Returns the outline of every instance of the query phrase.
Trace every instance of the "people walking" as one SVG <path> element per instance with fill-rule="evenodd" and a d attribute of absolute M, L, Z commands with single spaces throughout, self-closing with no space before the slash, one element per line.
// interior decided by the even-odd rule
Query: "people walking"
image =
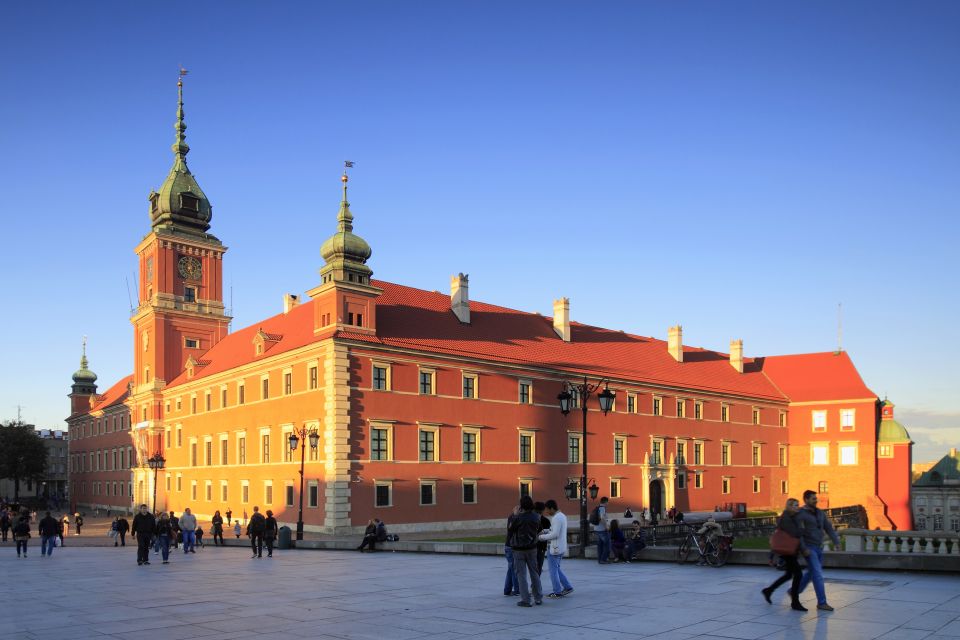
<path fill-rule="evenodd" d="M 76 531 L 75 535 L 80 536 L 82 527 L 84 523 L 84 518 L 80 512 L 75 513 L 75 517 L 74 524 L 75 522 Z"/>
<path fill-rule="evenodd" d="M 134 518 L 132 525 L 132 536 L 136 539 L 138 544 L 137 555 L 137 561 L 138 565 L 149 565 L 149 552 L 152 539 L 156 531 L 156 520 L 153 514 L 149 512 L 148 508 L 146 504 L 141 504 L 139 513 Z"/>
<path fill-rule="evenodd" d="M 191 509 L 187 506 L 179 519 L 179 526 L 183 536 L 183 550 L 184 554 L 189 553 L 195 553 L 197 521 L 196 517 L 191 513 Z"/>
<path fill-rule="evenodd" d="M 513 520 L 519 515 L 520 510 L 519 505 L 516 505 L 507 519 L 507 531 L 504 546 L 504 550 L 507 567 L 503 592 L 504 596 L 515 596 L 520 595 L 519 584 L 516 571 L 514 567 L 513 553 L 510 544 L 510 532 Z"/>
<path fill-rule="evenodd" d="M 178 517 L 176 517 L 174 511 L 170 511 L 169 516 L 171 527 L 173 532 L 173 536 L 171 540 L 172 548 L 177 549 L 179 548 L 179 541 L 181 534 L 181 530 Z"/>
<path fill-rule="evenodd" d="M 119 538 L 119 546 L 125 547 L 125 537 L 130 529 L 130 525 L 127 519 L 123 516 L 119 516 L 116 521 L 117 525 L 117 538 Z M 114 547 L 118 546 L 118 541 L 116 538 Z"/>
<path fill-rule="evenodd" d="M 538 501 L 534 503 L 534 512 L 540 517 L 540 526 L 541 530 L 546 530 L 550 528 L 550 520 L 544 515 L 545 503 Z M 546 541 L 538 541 L 537 550 L 537 574 L 542 576 L 542 569 L 548 544 Z"/>
<path fill-rule="evenodd" d="M 223 545 L 223 530 L 224 522 L 219 510 L 216 510 L 211 522 L 211 531 L 214 545 L 217 546 L 219 538 L 219 545 Z"/>
<path fill-rule="evenodd" d="M 829 536 L 838 547 L 840 543 L 839 537 L 823 511 L 816 507 L 818 500 L 816 492 L 808 490 L 803 493 L 804 507 L 799 510 L 796 517 L 801 528 L 804 547 L 810 553 L 805 556 L 808 568 L 804 574 L 796 596 L 800 595 L 812 580 L 818 601 L 817 609 L 827 611 L 834 611 L 833 607 L 828 604 L 825 591 L 822 562 L 823 550 L 823 539 L 825 534 Z"/>
<path fill-rule="evenodd" d="M 264 539 L 268 552 L 268 558 L 272 558 L 274 543 L 279 533 L 279 529 L 277 521 L 274 517 L 272 510 L 266 510 L 266 517 L 264 523 Z"/>
<path fill-rule="evenodd" d="M 231 508 L 228 507 L 225 513 L 227 520 L 228 527 L 231 524 L 232 520 L 232 512 Z"/>
<path fill-rule="evenodd" d="M 170 543 L 173 536 L 173 532 L 169 517 L 166 512 L 162 512 L 156 526 L 157 544 L 158 545 L 162 556 L 162 564 L 169 564 L 169 557 Z"/>
<path fill-rule="evenodd" d="M 30 517 L 28 513 L 24 512 L 18 518 L 16 522 L 13 526 L 13 537 L 16 544 L 18 558 L 21 557 L 21 550 L 23 559 L 27 557 L 28 542 L 31 536 L 30 531 Z"/>
<path fill-rule="evenodd" d="M 548 543 L 546 561 L 551 581 L 552 591 L 547 597 L 554 599 L 566 596 L 574 590 L 571 584 L 561 569 L 561 560 L 568 551 L 567 536 L 567 518 L 560 510 L 556 501 L 550 498 L 545 504 L 545 513 L 550 522 L 550 528 L 540 534 L 539 539 Z"/>
<path fill-rule="evenodd" d="M 247 534 L 250 538 L 253 553 L 252 558 L 262 558 L 263 540 L 265 529 L 265 519 L 263 515 L 259 513 L 259 507 L 254 505 L 253 510 L 254 512 L 247 526 Z"/>
<path fill-rule="evenodd" d="M 5 506 L 0 512 L 0 536 L 2 536 L 2 542 L 7 542 L 8 538 L 8 533 L 11 527 L 11 517 L 8 509 Z"/>
<path fill-rule="evenodd" d="M 785 508 L 777 523 L 778 529 L 796 543 L 790 543 L 793 548 L 793 553 L 779 553 L 785 564 L 785 573 L 767 587 L 761 591 L 767 603 L 772 603 L 771 597 L 777 588 L 789 580 L 792 580 L 792 586 L 789 592 L 791 596 L 791 608 L 800 611 L 808 611 L 799 601 L 800 585 L 802 577 L 802 571 L 797 558 L 801 554 L 806 557 L 810 555 L 804 544 L 801 525 L 797 517 L 800 508 L 798 500 L 791 498 L 786 501 Z"/>
<path fill-rule="evenodd" d="M 61 520 L 62 536 L 69 536 L 70 524 L 70 519 L 69 514 L 65 514 Z"/>
<path fill-rule="evenodd" d="M 238 540 L 241 534 L 241 527 L 239 523 L 240 522 L 235 522 L 233 528 L 233 532 Z"/>
<path fill-rule="evenodd" d="M 52 556 L 55 545 L 55 540 L 58 539 L 59 525 L 57 519 L 53 518 L 48 510 L 38 524 L 38 532 L 41 538 L 41 556 Z"/>
<path fill-rule="evenodd" d="M 600 502 L 591 515 L 590 523 L 593 527 L 597 542 L 598 564 L 608 564 L 610 549 L 610 537 L 606 515 L 608 498 L 605 496 L 600 499 Z"/>
<path fill-rule="evenodd" d="M 543 597 L 541 583 L 536 563 L 537 547 L 540 530 L 540 516 L 534 512 L 534 503 L 530 495 L 523 495 L 520 501 L 520 513 L 511 521 L 509 542 L 513 555 L 513 561 L 519 583 L 521 600 L 516 604 L 523 607 L 531 607 L 531 590 L 535 605 L 541 605 Z M 530 583 L 528 587 L 528 576 Z"/>

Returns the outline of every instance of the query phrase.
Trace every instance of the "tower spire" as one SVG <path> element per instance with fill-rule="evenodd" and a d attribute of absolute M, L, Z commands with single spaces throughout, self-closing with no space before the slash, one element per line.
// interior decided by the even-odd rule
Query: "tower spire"
<path fill-rule="evenodd" d="M 181 66 L 179 72 L 178 85 L 178 105 L 176 122 L 174 126 L 176 131 L 175 142 L 172 146 L 175 156 L 175 161 L 174 170 L 179 170 L 189 173 L 186 163 L 186 156 L 189 152 L 190 148 L 185 141 L 185 132 L 187 127 L 184 120 L 183 99 L 183 77 L 189 72 Z"/>
<path fill-rule="evenodd" d="M 88 369 L 88 361 L 86 355 L 86 350 L 87 336 L 83 336 L 82 341 L 82 355 L 80 364 L 82 369 Z"/>
<path fill-rule="evenodd" d="M 352 161 L 344 161 L 344 170 L 341 178 L 343 191 L 342 198 L 338 215 L 338 233 L 351 232 L 353 229 L 352 220 L 353 222 L 353 216 L 349 208 L 348 193 L 347 195 L 349 178 L 346 170 L 353 167 L 355 163 Z"/>

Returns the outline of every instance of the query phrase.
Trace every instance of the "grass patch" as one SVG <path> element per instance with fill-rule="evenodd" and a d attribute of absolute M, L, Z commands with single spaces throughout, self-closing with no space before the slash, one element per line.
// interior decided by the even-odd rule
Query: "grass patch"
<path fill-rule="evenodd" d="M 742 538 L 735 538 L 733 545 L 735 549 L 761 549 L 765 550 L 769 549 L 769 537 L 744 537 Z"/>
<path fill-rule="evenodd" d="M 748 518 L 770 517 L 772 516 L 774 517 L 779 515 L 778 511 L 766 510 L 758 510 L 752 511 L 748 510 L 746 516 Z"/>
<path fill-rule="evenodd" d="M 477 543 L 504 543 L 504 535 L 499 535 L 479 536 L 474 536 L 451 538 L 433 539 L 425 540 L 431 542 Z"/>

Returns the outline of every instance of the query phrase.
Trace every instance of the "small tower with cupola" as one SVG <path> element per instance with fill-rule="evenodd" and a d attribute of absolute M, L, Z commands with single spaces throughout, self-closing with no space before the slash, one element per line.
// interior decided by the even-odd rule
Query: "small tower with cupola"
<path fill-rule="evenodd" d="M 911 486 L 912 448 L 913 443 L 905 427 L 894 418 L 894 404 L 886 399 L 880 404 L 880 416 L 877 435 L 877 495 L 884 502 L 887 517 L 898 530 L 911 530 L 913 526 L 910 494 Z"/>
<path fill-rule="evenodd" d="M 86 354 L 86 336 L 83 340 L 82 355 L 80 361 L 80 368 L 72 375 L 73 383 L 69 397 L 71 401 L 71 416 L 91 410 L 91 398 L 95 398 L 97 393 L 97 386 L 96 384 L 97 376 L 89 367 L 88 360 Z"/>

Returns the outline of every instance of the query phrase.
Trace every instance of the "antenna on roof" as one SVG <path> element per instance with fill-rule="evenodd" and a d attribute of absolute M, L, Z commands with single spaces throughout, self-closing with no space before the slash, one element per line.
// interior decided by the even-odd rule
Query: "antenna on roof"
<path fill-rule="evenodd" d="M 842 303 L 838 303 L 838 335 L 837 339 L 838 339 L 836 354 L 840 354 L 842 351 Z"/>
<path fill-rule="evenodd" d="M 125 276 L 125 279 L 128 297 L 128 301 L 130 308 L 131 315 L 134 311 L 134 307 L 133 305 L 131 292 L 129 282 L 129 278 Z"/>
<path fill-rule="evenodd" d="M 228 324 L 228 332 L 232 323 L 232 318 L 234 314 L 234 310 L 233 309 L 234 305 L 233 298 L 233 286 L 231 280 L 230 289 L 230 308 L 229 315 L 231 318 Z"/>

